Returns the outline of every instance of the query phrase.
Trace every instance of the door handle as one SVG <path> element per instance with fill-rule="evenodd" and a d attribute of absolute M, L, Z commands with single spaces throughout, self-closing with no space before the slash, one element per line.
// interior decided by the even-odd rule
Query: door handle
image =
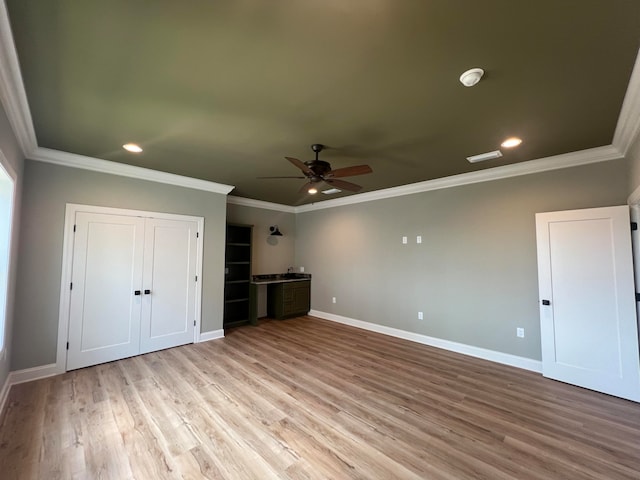
<path fill-rule="evenodd" d="M 542 305 L 547 306 L 548 306 L 552 303 L 548 300 L 544 299 L 542 301 Z"/>
<path fill-rule="evenodd" d="M 151 290 L 149 289 L 145 289 L 144 292 L 144 294 L 151 294 Z"/>
<path fill-rule="evenodd" d="M 134 293 L 134 295 L 138 296 L 141 295 L 141 291 L 139 290 L 135 290 Z"/>

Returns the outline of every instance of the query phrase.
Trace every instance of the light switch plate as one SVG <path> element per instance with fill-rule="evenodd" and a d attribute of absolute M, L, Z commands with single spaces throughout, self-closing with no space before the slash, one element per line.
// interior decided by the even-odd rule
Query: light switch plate
<path fill-rule="evenodd" d="M 402 244 L 407 244 L 408 242 L 408 238 L 405 236 L 403 236 L 402 239 Z"/>
<path fill-rule="evenodd" d="M 522 338 L 526 337 L 525 336 L 524 328 L 520 327 L 518 327 L 517 330 L 517 337 Z"/>
<path fill-rule="evenodd" d="M 422 242 L 422 238 L 419 234 L 416 238 L 416 242 L 417 244 L 421 244 Z"/>

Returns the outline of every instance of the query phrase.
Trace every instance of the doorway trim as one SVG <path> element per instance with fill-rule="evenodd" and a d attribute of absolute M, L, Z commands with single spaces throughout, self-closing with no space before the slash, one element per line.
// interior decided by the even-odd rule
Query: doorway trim
<path fill-rule="evenodd" d="M 198 279 L 196 287 L 195 311 L 196 323 L 194 330 L 194 343 L 200 342 L 202 291 L 202 277 L 204 222 L 204 217 L 167 213 L 77 204 L 67 203 L 65 213 L 63 245 L 58 324 L 58 331 L 57 348 L 55 369 L 56 373 L 66 373 L 66 346 L 68 339 L 71 291 L 69 287 L 71 282 L 74 241 L 74 226 L 76 214 L 82 212 L 164 219 L 171 220 L 183 220 L 197 222 L 198 235 L 196 241 L 196 274 Z"/>
<path fill-rule="evenodd" d="M 640 292 L 640 230 L 632 230 L 631 233 L 632 252 L 634 276 L 634 284 L 636 292 Z M 627 199 L 630 210 L 630 221 L 640 225 L 640 187 L 637 187 Z M 636 302 L 636 308 L 637 322 L 639 334 L 639 344 L 640 342 L 640 303 Z"/>

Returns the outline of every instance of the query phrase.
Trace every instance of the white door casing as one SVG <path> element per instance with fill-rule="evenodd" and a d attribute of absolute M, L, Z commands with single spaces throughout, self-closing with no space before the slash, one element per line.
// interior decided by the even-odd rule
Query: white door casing
<path fill-rule="evenodd" d="M 639 356 L 629 210 L 627 206 L 621 206 L 536 214 L 543 376 L 640 402 L 640 361 Z"/>
<path fill-rule="evenodd" d="M 59 372 L 169 347 L 199 341 L 201 305 L 202 234 L 205 220 L 201 217 L 71 204 L 67 204 L 65 227 L 57 358 L 55 370 Z M 129 306 L 125 307 L 125 296 Z"/>

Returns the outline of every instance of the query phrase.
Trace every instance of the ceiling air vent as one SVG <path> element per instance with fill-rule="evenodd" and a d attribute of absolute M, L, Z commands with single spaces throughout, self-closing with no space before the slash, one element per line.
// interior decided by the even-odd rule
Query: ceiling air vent
<path fill-rule="evenodd" d="M 502 154 L 500 150 L 495 150 L 497 151 L 493 151 L 481 154 L 468 157 L 467 156 L 467 160 L 471 163 L 474 163 L 502 157 Z"/>

